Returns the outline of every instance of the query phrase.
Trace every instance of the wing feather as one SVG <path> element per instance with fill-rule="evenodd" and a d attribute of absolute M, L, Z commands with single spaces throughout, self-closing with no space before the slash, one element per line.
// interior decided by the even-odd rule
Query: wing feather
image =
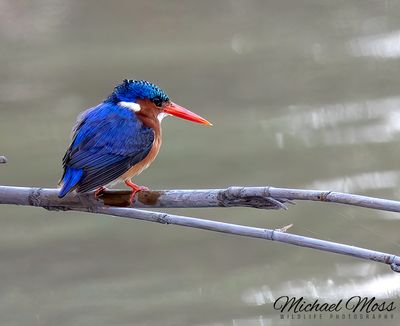
<path fill-rule="evenodd" d="M 63 159 L 64 170 L 68 167 L 83 171 L 82 176 L 76 186 L 78 192 L 87 192 L 106 185 L 115 180 L 125 173 L 131 167 L 145 158 L 152 147 L 154 139 L 154 135 L 153 130 L 143 125 L 143 123 L 137 119 L 135 113 L 128 109 L 111 103 L 103 103 L 98 106 L 88 110 L 82 114 L 73 130 L 73 140 Z"/>

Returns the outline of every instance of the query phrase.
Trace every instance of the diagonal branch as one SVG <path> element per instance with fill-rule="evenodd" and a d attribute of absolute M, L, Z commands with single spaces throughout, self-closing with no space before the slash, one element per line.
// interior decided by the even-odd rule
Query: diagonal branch
<path fill-rule="evenodd" d="M 279 230 L 265 229 L 202 219 L 196 218 L 156 212 L 152 212 L 128 208 L 106 207 L 96 209 L 96 213 L 143 220 L 165 224 L 171 224 L 237 235 L 275 241 L 318 250 L 356 257 L 363 259 L 370 260 L 390 265 L 393 271 L 400 272 L 400 257 L 395 255 L 385 253 L 353 246 L 292 234 L 286 233 L 284 228 Z"/>
<path fill-rule="evenodd" d="M 288 227 L 277 230 L 259 228 L 196 218 L 156 212 L 147 211 L 129 208 L 111 207 L 106 207 L 96 207 L 92 210 L 85 208 L 71 208 L 74 210 L 89 212 L 147 221 L 165 224 L 169 224 L 200 229 L 260 239 L 276 241 L 293 245 L 329 252 L 356 257 L 362 259 L 383 263 L 389 265 L 393 271 L 400 272 L 400 257 L 395 255 L 348 245 L 314 238 L 291 234 L 285 232 Z"/>

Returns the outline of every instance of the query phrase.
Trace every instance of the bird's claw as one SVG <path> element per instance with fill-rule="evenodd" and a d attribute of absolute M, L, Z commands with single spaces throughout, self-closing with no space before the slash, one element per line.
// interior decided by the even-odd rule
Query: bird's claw
<path fill-rule="evenodd" d="M 130 203 L 133 204 L 135 199 L 136 194 L 141 191 L 147 191 L 150 189 L 147 187 L 143 186 L 139 186 L 135 189 L 132 188 L 132 191 L 130 197 Z"/>
<path fill-rule="evenodd" d="M 132 192 L 130 196 L 130 203 L 133 204 L 134 202 L 135 196 L 137 192 L 142 191 L 147 191 L 150 189 L 144 186 L 139 186 L 135 184 L 131 181 L 126 179 L 125 184 L 132 189 Z"/>
<path fill-rule="evenodd" d="M 94 193 L 95 199 L 97 200 L 101 197 L 102 193 L 106 190 L 106 188 L 102 186 L 98 188 Z"/>

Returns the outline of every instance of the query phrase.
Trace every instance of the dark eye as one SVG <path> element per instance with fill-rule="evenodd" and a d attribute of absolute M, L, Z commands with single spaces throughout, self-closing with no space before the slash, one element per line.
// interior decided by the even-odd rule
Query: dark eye
<path fill-rule="evenodd" d="M 161 107 L 163 103 L 161 99 L 162 98 L 156 97 L 153 99 L 153 103 L 158 107 Z"/>

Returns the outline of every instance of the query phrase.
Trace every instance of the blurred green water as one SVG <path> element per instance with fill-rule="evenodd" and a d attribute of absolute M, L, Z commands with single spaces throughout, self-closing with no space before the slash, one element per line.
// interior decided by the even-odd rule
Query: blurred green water
<path fill-rule="evenodd" d="M 399 3 L 395 1 L 184 1 L 153 2 L 123 1 L 4 1 L 0 2 L 0 140 L 0 154 L 6 154 L 10 162 L 0 168 L 0 184 L 55 186 L 61 173 L 60 160 L 69 142 L 68 135 L 78 113 L 96 104 L 111 92 L 114 84 L 125 78 L 147 79 L 161 85 L 173 100 L 212 121 L 215 127 L 207 128 L 170 118 L 163 122 L 164 142 L 158 158 L 136 181 L 154 189 L 222 187 L 233 185 L 266 185 L 346 191 L 389 198 L 399 198 L 400 173 L 397 160 L 400 126 L 399 104 L 400 64 Z M 0 207 L 0 324 L 7 325 L 306 325 L 321 324 L 320 320 L 280 320 L 271 303 L 282 294 L 332 301 L 339 296 L 367 295 L 396 301 L 400 292 L 399 278 L 385 266 L 264 241 L 87 214 L 47 212 L 43 210 L 23 207 Z M 398 254 L 400 241 L 396 214 L 318 203 L 299 203 L 285 213 L 245 209 L 203 209 L 169 210 L 175 213 L 274 229 L 294 222 L 292 232 Z M 352 324 L 355 320 L 326 320 L 326 325 Z M 398 325 L 398 314 L 386 324 Z"/>

